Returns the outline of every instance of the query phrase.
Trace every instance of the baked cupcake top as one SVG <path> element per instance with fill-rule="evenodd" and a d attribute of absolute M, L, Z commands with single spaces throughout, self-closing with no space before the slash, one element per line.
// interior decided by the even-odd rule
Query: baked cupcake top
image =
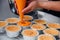
<path fill-rule="evenodd" d="M 23 36 L 27 36 L 31 37 L 39 35 L 38 34 L 38 32 L 34 30 L 30 29 L 31 30 L 27 29 L 22 32 Z"/>
<path fill-rule="evenodd" d="M 44 30 L 46 27 L 44 25 L 40 24 L 34 24 L 30 27 L 33 29 L 38 30 Z"/>
<path fill-rule="evenodd" d="M 22 29 L 19 27 L 14 25 L 10 25 L 5 28 L 7 31 L 14 32 L 20 31 Z"/>
<path fill-rule="evenodd" d="M 44 33 L 49 34 L 56 36 L 57 36 L 59 35 L 59 31 L 55 29 L 51 28 L 47 28 L 49 29 L 45 29 L 44 32 Z"/>
<path fill-rule="evenodd" d="M 34 22 L 40 24 L 46 24 L 47 22 L 46 21 L 41 19 L 42 20 L 38 19 L 35 19 Z"/>
<path fill-rule="evenodd" d="M 55 38 L 53 36 L 45 34 L 41 34 L 43 35 L 39 35 L 38 40 L 55 40 Z"/>
<path fill-rule="evenodd" d="M 49 23 L 46 25 L 50 28 L 60 29 L 60 24 L 56 23 Z"/>

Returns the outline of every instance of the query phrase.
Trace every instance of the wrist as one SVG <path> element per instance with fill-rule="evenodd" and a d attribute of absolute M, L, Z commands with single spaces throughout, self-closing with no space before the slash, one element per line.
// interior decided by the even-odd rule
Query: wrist
<path fill-rule="evenodd" d="M 37 0 L 37 2 L 38 8 L 42 8 L 46 6 L 47 4 L 47 2 L 45 1 L 41 1 Z"/>
<path fill-rule="evenodd" d="M 37 4 L 38 8 L 41 8 L 47 5 L 48 6 L 47 2 L 50 2 L 47 0 L 41 0 L 43 1 L 39 0 L 35 0 L 37 1 Z"/>
<path fill-rule="evenodd" d="M 39 0 L 36 0 L 37 4 L 37 8 L 39 8 Z"/>

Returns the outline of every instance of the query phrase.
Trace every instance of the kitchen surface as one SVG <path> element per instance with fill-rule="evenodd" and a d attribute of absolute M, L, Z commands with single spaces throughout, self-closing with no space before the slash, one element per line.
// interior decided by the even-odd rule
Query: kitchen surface
<path fill-rule="evenodd" d="M 19 16 L 11 12 L 9 5 L 8 0 L 0 0 L 0 20 L 4 20 L 10 17 L 17 17 L 18 19 Z M 39 19 L 43 19 L 47 21 L 47 22 L 58 23 L 60 24 L 60 18 L 47 13 L 41 11 L 37 11 L 39 15 L 38 14 Z M 23 38 L 22 37 L 18 38 L 20 37 L 16 38 L 11 38 L 7 37 L 4 33 L 3 36 L 1 33 L 0 36 L 0 40 L 23 40 Z M 41 16 L 42 16 L 42 17 L 41 18 Z"/>

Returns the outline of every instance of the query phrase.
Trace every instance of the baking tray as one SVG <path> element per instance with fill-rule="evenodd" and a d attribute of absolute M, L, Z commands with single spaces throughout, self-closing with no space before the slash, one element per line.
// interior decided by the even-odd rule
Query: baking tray
<path fill-rule="evenodd" d="M 9 17 L 18 17 L 18 15 L 16 15 L 10 11 L 9 4 L 8 5 L 8 0 L 0 0 L 0 10 L 1 8 L 0 13 L 0 20 L 4 20 L 8 18 Z M 60 23 L 60 18 L 52 15 L 44 12 L 38 11 L 38 15 L 39 19 L 43 19 L 47 21 L 48 22 Z M 0 40 L 23 40 L 23 36 L 21 35 L 18 37 L 14 38 L 10 38 L 4 33 L 2 34 L 0 34 Z M 60 40 L 60 39 L 56 39 L 59 40 Z"/>

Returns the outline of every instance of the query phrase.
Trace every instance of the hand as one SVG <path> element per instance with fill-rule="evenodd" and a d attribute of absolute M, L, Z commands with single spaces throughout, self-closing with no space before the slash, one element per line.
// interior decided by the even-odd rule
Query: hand
<path fill-rule="evenodd" d="M 28 6 L 22 10 L 23 13 L 27 13 L 32 11 L 37 8 L 37 1 L 35 0 L 32 0 L 28 1 Z"/>

